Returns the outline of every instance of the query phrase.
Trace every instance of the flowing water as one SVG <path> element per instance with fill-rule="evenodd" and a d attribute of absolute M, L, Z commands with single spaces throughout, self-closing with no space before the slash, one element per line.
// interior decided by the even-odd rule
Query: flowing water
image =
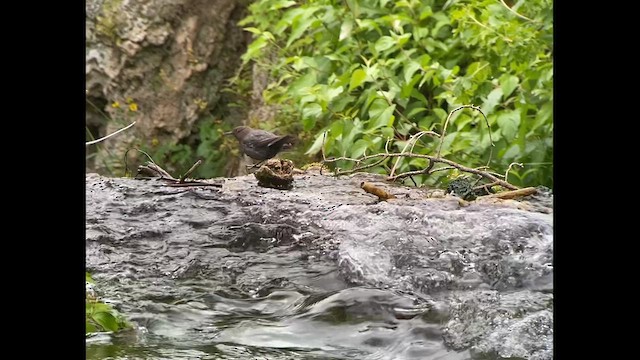
<path fill-rule="evenodd" d="M 226 180 L 222 188 L 170 188 L 154 180 L 112 179 L 87 174 L 86 262 L 99 294 L 135 325 L 135 329 L 115 334 L 98 334 L 87 338 L 87 359 L 524 359 L 552 359 L 553 343 L 553 227 L 551 194 L 542 194 L 527 202 L 474 203 L 463 208 L 455 198 L 425 199 L 420 189 L 390 188 L 400 198 L 383 203 L 360 189 L 360 181 L 380 181 L 371 174 L 339 179 L 311 174 L 296 177 L 294 190 L 287 191 L 259 188 L 253 175 Z"/>

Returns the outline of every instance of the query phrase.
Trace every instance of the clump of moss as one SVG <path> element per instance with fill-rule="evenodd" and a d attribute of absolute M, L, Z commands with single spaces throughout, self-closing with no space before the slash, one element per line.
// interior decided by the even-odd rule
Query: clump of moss
<path fill-rule="evenodd" d="M 118 40 L 117 32 L 116 32 L 118 23 L 117 16 L 120 12 L 120 5 L 122 4 L 122 0 L 106 0 L 103 4 L 100 13 L 101 15 L 96 16 L 96 31 L 101 34 L 110 38 L 115 42 Z"/>

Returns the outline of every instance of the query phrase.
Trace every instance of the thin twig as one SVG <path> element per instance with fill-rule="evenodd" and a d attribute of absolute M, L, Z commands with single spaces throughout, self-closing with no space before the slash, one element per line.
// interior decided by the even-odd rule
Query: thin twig
<path fill-rule="evenodd" d="M 509 172 L 514 165 L 519 167 L 522 168 L 524 167 L 523 163 L 511 163 L 506 171 L 504 176 L 505 180 L 508 180 L 508 176 Z"/>
<path fill-rule="evenodd" d="M 197 162 L 192 165 L 190 169 L 181 176 L 179 180 L 179 183 L 184 183 L 185 178 L 187 178 L 202 162 L 202 160 L 198 160 Z"/>
<path fill-rule="evenodd" d="M 131 148 L 127 150 L 124 155 L 125 171 L 125 176 L 126 176 L 128 169 L 127 155 L 130 150 L 136 150 L 139 152 L 143 153 L 149 160 L 152 164 L 156 164 L 155 163 L 151 156 L 147 153 L 143 151 L 138 148 Z"/>
<path fill-rule="evenodd" d="M 507 5 L 504 1 L 505 0 L 500 0 L 500 1 L 504 7 L 505 7 L 511 12 L 517 16 L 523 19 L 527 20 L 531 22 L 535 22 L 534 20 L 522 15 L 518 13 Z"/>
<path fill-rule="evenodd" d="M 426 134 L 438 136 L 439 137 L 440 135 L 432 131 L 421 131 L 417 133 L 413 135 L 412 135 L 408 142 L 405 145 L 401 153 L 404 153 L 407 148 L 411 143 L 411 149 L 408 151 L 413 153 L 413 149 L 419 138 Z M 398 164 L 401 158 L 399 157 L 398 157 L 393 166 L 390 173 L 390 176 L 393 176 L 394 174 Z"/>
<path fill-rule="evenodd" d="M 489 187 L 491 187 L 499 184 L 497 183 L 494 182 L 490 183 L 484 184 L 477 186 L 476 185 L 473 189 L 473 190 L 477 190 Z"/>
<path fill-rule="evenodd" d="M 430 172 L 433 173 L 438 171 L 451 170 L 457 169 L 454 167 L 442 167 L 440 168 L 434 169 L 434 170 Z"/>
<path fill-rule="evenodd" d="M 134 122 L 127 126 L 121 129 L 116 131 L 113 133 L 101 138 L 92 141 L 86 142 L 86 146 L 98 143 L 99 142 L 103 141 L 125 130 L 126 130 L 134 125 L 135 125 L 136 121 L 134 121 Z"/>
<path fill-rule="evenodd" d="M 437 157 L 440 157 L 441 150 L 446 133 L 447 127 L 449 122 L 451 118 L 454 113 L 465 108 L 470 108 L 476 110 L 482 114 L 485 120 L 489 130 L 489 136 L 492 147 L 495 146 L 492 140 L 491 134 L 491 130 L 490 125 L 486 116 L 479 107 L 472 105 L 463 105 L 450 112 L 445 122 L 440 140 L 440 143 L 438 148 Z M 489 162 L 491 158 L 490 155 Z"/>
<path fill-rule="evenodd" d="M 498 185 L 497 183 L 493 182 L 491 183 L 484 184 L 474 187 L 473 187 L 472 191 L 476 191 L 482 189 L 484 189 L 486 193 L 491 193 L 490 188 L 493 186 Z"/>

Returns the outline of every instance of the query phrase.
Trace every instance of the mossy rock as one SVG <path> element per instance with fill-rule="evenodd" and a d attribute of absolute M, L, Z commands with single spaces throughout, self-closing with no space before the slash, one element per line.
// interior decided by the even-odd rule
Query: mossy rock
<path fill-rule="evenodd" d="M 283 190 L 290 190 L 293 186 L 293 176 L 294 164 L 291 160 L 273 159 L 268 159 L 258 170 L 254 175 L 258 180 L 258 186 L 273 188 Z"/>

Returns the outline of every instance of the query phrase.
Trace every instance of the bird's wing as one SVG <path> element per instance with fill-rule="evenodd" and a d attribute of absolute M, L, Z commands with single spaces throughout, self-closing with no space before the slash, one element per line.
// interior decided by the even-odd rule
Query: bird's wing
<path fill-rule="evenodd" d="M 275 144 L 280 143 L 285 143 L 290 142 L 288 143 L 293 143 L 295 139 L 293 136 L 289 135 L 285 135 L 283 136 L 278 136 L 278 137 L 273 139 L 269 142 L 267 146 L 271 147 L 272 146 Z"/>

